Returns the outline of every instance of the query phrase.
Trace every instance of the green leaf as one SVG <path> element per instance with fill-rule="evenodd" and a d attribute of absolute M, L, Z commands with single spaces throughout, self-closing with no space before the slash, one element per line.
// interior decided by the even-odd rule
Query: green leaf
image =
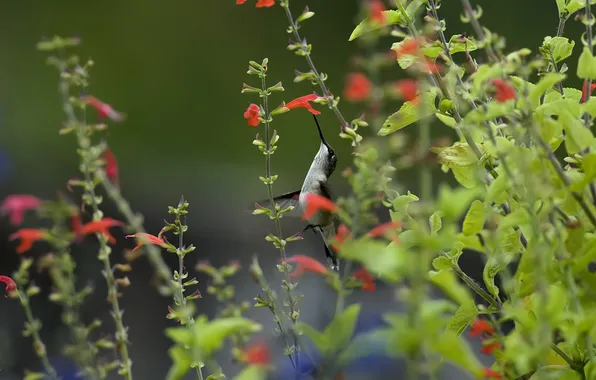
<path fill-rule="evenodd" d="M 581 114 L 588 113 L 590 116 L 595 117 L 596 115 L 596 97 L 589 97 L 589 99 L 584 103 L 580 105 L 580 112 Z"/>
<path fill-rule="evenodd" d="M 452 268 L 453 264 L 451 259 L 447 257 L 443 256 L 440 256 L 432 260 L 432 265 L 435 269 L 439 271 L 444 270 L 448 270 Z"/>
<path fill-rule="evenodd" d="M 328 352 L 331 346 L 332 342 L 328 341 L 324 333 L 319 332 L 309 325 L 305 323 L 301 322 L 296 322 L 296 329 L 301 332 L 305 334 L 315 345 L 320 352 Z"/>
<path fill-rule="evenodd" d="M 342 257 L 362 263 L 371 273 L 389 282 L 396 282 L 401 279 L 404 265 L 407 263 L 408 257 L 407 253 L 402 246 L 392 245 L 387 246 L 383 242 L 366 238 L 345 242 L 340 253 Z"/>
<path fill-rule="evenodd" d="M 188 350 L 185 349 L 181 346 L 176 345 L 172 347 L 168 351 L 173 363 L 167 375 L 167 380 L 181 380 L 190 369 L 193 362 L 193 360 Z"/>
<path fill-rule="evenodd" d="M 455 129 L 457 126 L 457 124 L 454 118 L 450 116 L 438 112 L 434 114 L 437 118 L 447 126 Z"/>
<path fill-rule="evenodd" d="M 479 200 L 472 201 L 472 203 L 467 213 L 463 223 L 462 232 L 466 235 L 473 235 L 479 232 L 483 229 L 486 218 L 486 216 L 483 202 Z"/>
<path fill-rule="evenodd" d="M 451 331 L 457 334 L 457 335 L 461 335 L 468 325 L 475 319 L 479 312 L 474 302 L 467 302 L 460 305 L 456 312 L 449 322 L 447 326 L 447 330 Z"/>
<path fill-rule="evenodd" d="M 559 15 L 560 14 L 562 14 L 565 10 L 566 12 L 565 5 L 565 0 L 556 0 L 557 7 Z"/>
<path fill-rule="evenodd" d="M 573 48 L 575 45 L 575 41 L 571 41 L 567 38 L 563 37 L 552 37 L 548 36 L 544 38 L 542 46 L 539 49 L 541 53 L 545 59 L 550 61 L 551 57 L 557 63 L 567 58 L 572 54 Z"/>
<path fill-rule="evenodd" d="M 432 350 L 438 353 L 446 359 L 455 364 L 471 372 L 479 378 L 482 371 L 482 365 L 477 358 L 465 340 L 461 339 L 455 332 L 448 330 L 444 332 L 444 333 L 432 340 L 430 346 Z"/>
<path fill-rule="evenodd" d="M 566 7 L 566 11 L 570 13 L 567 16 L 567 17 L 579 10 L 585 7 L 586 0 L 570 0 L 567 5 Z M 596 4 L 596 0 L 590 0 L 590 4 Z"/>
<path fill-rule="evenodd" d="M 337 352 L 341 350 L 348 345 L 352 337 L 357 319 L 360 313 L 360 304 L 353 304 L 348 307 L 339 315 L 338 315 L 332 320 L 323 333 L 327 342 L 331 342 L 333 346 L 331 347 Z"/>
<path fill-rule="evenodd" d="M 393 10 L 387 10 L 383 12 L 385 23 L 380 23 L 375 21 L 370 17 L 368 17 L 359 23 L 355 28 L 349 37 L 349 41 L 352 41 L 367 33 L 377 30 L 385 26 L 397 24 L 404 25 L 404 20 L 402 15 L 399 11 Z"/>
<path fill-rule="evenodd" d="M 472 189 L 458 188 L 454 190 L 445 184 L 441 184 L 439 188 L 438 204 L 438 208 L 444 219 L 456 219 L 460 217 L 462 213 L 466 210 L 471 202 L 482 194 L 482 190 L 478 188 Z"/>
<path fill-rule="evenodd" d="M 459 305 L 471 302 L 474 302 L 468 288 L 459 283 L 456 276 L 453 271 L 454 270 L 448 269 L 450 270 L 432 271 L 429 272 L 430 281 Z"/>
<path fill-rule="evenodd" d="M 494 202 L 495 204 L 500 205 L 508 201 L 508 195 L 507 191 L 509 188 L 509 181 L 507 176 L 500 174 L 488 188 L 486 196 L 486 201 L 490 204 Z"/>
<path fill-rule="evenodd" d="M 470 147 L 467 143 L 457 142 L 452 145 L 453 146 L 443 148 L 438 155 L 438 159 L 441 164 L 447 166 L 448 168 L 461 167 L 466 167 L 475 165 L 478 161 L 478 159 Z"/>
<path fill-rule="evenodd" d="M 477 46 L 475 41 L 473 38 L 463 37 L 462 39 L 462 35 L 458 34 L 459 35 L 454 35 L 450 38 L 449 43 L 449 50 L 451 55 L 456 53 L 468 51 L 469 52 L 477 50 Z"/>
<path fill-rule="evenodd" d="M 184 345 L 190 345 L 193 340 L 192 333 L 185 327 L 178 327 L 174 328 L 167 328 L 165 331 L 166 335 L 175 342 Z"/>
<path fill-rule="evenodd" d="M 255 332 L 261 329 L 260 325 L 248 319 L 240 317 L 232 317 L 228 318 L 219 318 L 207 323 L 205 318 L 198 318 L 192 326 L 195 340 L 193 345 L 200 350 L 203 355 L 211 355 L 221 347 L 228 336 L 238 334 L 243 334 Z"/>
<path fill-rule="evenodd" d="M 442 222 L 441 217 L 439 213 L 435 212 L 429 218 L 429 224 L 432 233 L 436 233 L 440 230 L 442 226 Z"/>
<path fill-rule="evenodd" d="M 588 47 L 584 47 L 578 61 L 577 76 L 582 79 L 596 79 L 596 61 Z"/>
<path fill-rule="evenodd" d="M 435 104 L 435 99 L 438 93 L 438 88 L 431 88 L 429 91 L 421 95 L 422 101 L 423 104 L 416 104 L 411 101 L 408 101 L 403 104 L 398 111 L 389 116 L 378 133 L 379 136 L 385 136 L 395 132 L 405 127 L 433 114 L 437 111 Z"/>
<path fill-rule="evenodd" d="M 499 291 L 498 287 L 494 284 L 494 279 L 500 270 L 501 268 L 494 257 L 495 256 L 490 256 L 483 270 L 483 280 L 488 290 L 493 297 L 498 297 Z"/>
<path fill-rule="evenodd" d="M 252 365 L 245 368 L 238 374 L 234 378 L 234 380 L 263 380 L 267 379 L 267 371 L 265 367 L 257 365 Z"/>
<path fill-rule="evenodd" d="M 565 78 L 565 74 L 555 73 L 549 73 L 544 75 L 536 85 L 529 93 L 529 98 L 532 103 L 537 103 L 542 95 L 549 89 L 557 83 L 561 81 Z"/>
<path fill-rule="evenodd" d="M 359 334 L 351 341 L 349 345 L 341 354 L 338 359 L 338 367 L 342 367 L 349 364 L 354 361 L 372 354 L 381 354 L 386 353 L 390 335 L 390 330 L 386 328 L 382 328 Z"/>
<path fill-rule="evenodd" d="M 584 124 L 577 118 L 565 113 L 559 115 L 560 122 L 561 122 L 566 133 L 565 146 L 567 151 L 570 155 L 582 152 L 590 146 L 594 140 L 594 136 L 589 128 L 586 128 Z"/>

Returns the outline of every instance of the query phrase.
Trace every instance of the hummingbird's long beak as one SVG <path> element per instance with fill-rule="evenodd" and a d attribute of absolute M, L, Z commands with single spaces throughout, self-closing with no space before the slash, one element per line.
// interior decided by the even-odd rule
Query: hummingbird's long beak
<path fill-rule="evenodd" d="M 327 144 L 325 141 L 322 130 L 318 122 L 318 118 L 317 120 L 316 115 L 313 115 L 313 117 L 315 121 L 320 137 L 321 141 L 324 145 L 328 145 Z"/>

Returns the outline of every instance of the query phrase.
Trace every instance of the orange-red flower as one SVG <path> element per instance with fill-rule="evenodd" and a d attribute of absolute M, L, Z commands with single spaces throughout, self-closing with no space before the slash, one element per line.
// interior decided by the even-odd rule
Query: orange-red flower
<path fill-rule="evenodd" d="M 345 224 L 341 224 L 337 229 L 335 239 L 337 241 L 330 246 L 336 251 L 340 251 L 339 250 L 344 241 L 352 238 L 352 234 L 348 228 Z"/>
<path fill-rule="evenodd" d="M 309 219 L 321 210 L 330 212 L 334 212 L 338 209 L 337 205 L 329 199 L 323 196 L 317 194 L 311 193 L 306 193 L 306 209 L 302 215 L 302 219 L 305 220 Z"/>
<path fill-rule="evenodd" d="M 257 9 L 258 8 L 263 7 L 270 7 L 276 4 L 274 0 L 258 0 L 256 4 Z M 243 4 L 247 1 L 245 0 L 236 0 L 236 4 L 239 5 Z"/>
<path fill-rule="evenodd" d="M 361 289 L 372 292 L 376 290 L 376 285 L 374 281 L 375 278 L 371 275 L 365 267 L 361 267 L 358 271 L 354 273 L 354 277 L 362 282 Z"/>
<path fill-rule="evenodd" d="M 387 232 L 391 231 L 395 233 L 395 229 L 402 227 L 402 223 L 398 221 L 389 221 L 391 222 L 384 223 L 375 227 L 369 231 L 367 235 L 370 237 L 378 237 L 385 236 Z"/>
<path fill-rule="evenodd" d="M 133 252 L 141 247 L 146 244 L 159 245 L 157 246 L 165 247 L 166 245 L 165 241 L 160 236 L 156 236 L 146 233 L 136 233 L 132 235 L 126 235 L 125 238 L 137 238 L 138 243 L 132 251 Z"/>
<path fill-rule="evenodd" d="M 418 86 L 416 81 L 412 79 L 404 79 L 396 82 L 395 87 L 399 96 L 406 101 L 417 101 L 417 90 Z"/>
<path fill-rule="evenodd" d="M 580 102 L 581 103 L 585 103 L 591 95 L 594 90 L 595 88 L 596 90 L 596 83 L 592 83 L 590 87 L 589 94 L 588 93 L 587 84 L 588 82 L 586 78 L 583 83 L 582 92 L 582 96 Z"/>
<path fill-rule="evenodd" d="M 483 368 L 483 374 L 484 378 L 493 379 L 502 379 L 503 377 L 503 375 L 496 371 L 490 368 Z"/>
<path fill-rule="evenodd" d="M 260 123 L 259 116 L 260 118 L 260 107 L 254 103 L 249 105 L 247 109 L 244 113 L 244 118 L 248 119 L 248 125 L 253 127 L 257 127 Z"/>
<path fill-rule="evenodd" d="M 499 348 L 500 346 L 500 342 L 496 340 L 484 340 L 482 343 L 483 345 L 481 349 L 481 352 L 485 354 L 490 355 L 494 353 L 494 350 Z"/>
<path fill-rule="evenodd" d="M 347 75 L 346 85 L 344 89 L 344 96 L 347 100 L 355 102 L 367 100 L 372 90 L 372 84 L 366 76 L 362 73 L 351 73 Z"/>
<path fill-rule="evenodd" d="M 253 365 L 267 366 L 270 362 L 270 353 L 269 348 L 265 340 L 262 339 L 248 346 L 243 350 L 242 357 L 243 361 L 248 364 Z"/>
<path fill-rule="evenodd" d="M 45 239 L 46 233 L 38 229 L 28 228 L 24 228 L 17 231 L 9 236 L 9 240 L 21 239 L 21 243 L 17 246 L 16 251 L 19 254 L 23 253 L 31 249 L 34 243 L 34 242 Z"/>
<path fill-rule="evenodd" d="M 109 147 L 104 150 L 104 159 L 106 162 L 105 170 L 107 178 L 116 186 L 119 187 L 119 173 L 117 161 L 115 156 Z"/>
<path fill-rule="evenodd" d="M 421 70 L 425 72 L 426 73 L 435 74 L 439 73 L 441 69 L 441 65 L 439 63 L 431 61 L 427 59 L 425 59 L 421 64 Z"/>
<path fill-rule="evenodd" d="M 316 100 L 319 96 L 313 93 L 314 94 L 309 94 L 295 99 L 289 102 L 284 107 L 290 110 L 297 108 L 305 108 L 314 115 L 320 114 L 320 112 L 314 109 L 309 102 Z"/>
<path fill-rule="evenodd" d="M 98 113 L 101 120 L 107 117 L 112 120 L 118 122 L 123 120 L 125 116 L 124 114 L 116 111 L 108 104 L 101 101 L 93 96 L 85 96 L 81 99 L 86 103 L 95 108 Z"/>
<path fill-rule="evenodd" d="M 24 215 L 27 210 L 36 209 L 41 205 L 41 200 L 33 195 L 19 194 L 14 194 L 6 197 L 0 206 L 0 215 L 10 214 L 10 223 L 13 225 L 20 225 L 24 219 Z"/>
<path fill-rule="evenodd" d="M 296 255 L 285 260 L 290 263 L 296 263 L 297 267 L 295 271 L 289 275 L 293 278 L 299 277 L 303 275 L 305 271 L 309 271 L 315 273 L 325 275 L 328 273 L 328 268 L 324 265 L 318 261 L 310 257 L 303 255 Z"/>
<path fill-rule="evenodd" d="M 489 322 L 484 319 L 476 318 L 473 323 L 470 329 L 469 336 L 471 337 L 480 336 L 484 334 L 488 334 L 491 335 L 495 333 L 495 330 L 493 326 Z"/>
<path fill-rule="evenodd" d="M 382 1 L 380 0 L 372 0 L 370 3 L 369 8 L 369 12 L 371 19 L 378 23 L 383 24 L 385 21 L 385 16 L 383 12 L 384 10 L 385 12 L 385 7 Z"/>
<path fill-rule="evenodd" d="M 418 55 L 419 51 L 419 45 L 418 40 L 412 37 L 408 37 L 410 38 L 405 39 L 398 48 L 394 50 L 397 57 L 398 58 L 399 58 L 405 55 Z"/>
<path fill-rule="evenodd" d="M 7 276 L 1 275 L 0 276 L 0 282 L 5 284 L 6 286 L 5 290 L 8 292 L 13 291 L 17 289 L 17 286 L 13 279 Z"/>
<path fill-rule="evenodd" d="M 492 81 L 495 87 L 495 97 L 498 102 L 503 103 L 511 99 L 515 99 L 515 89 L 511 86 L 505 83 L 499 79 L 493 79 Z"/>
<path fill-rule="evenodd" d="M 108 240 L 108 242 L 114 244 L 116 241 L 114 237 L 110 234 L 109 229 L 115 227 L 120 227 L 125 226 L 123 222 L 110 218 L 104 218 L 97 221 L 93 221 L 85 224 L 80 227 L 78 235 L 83 236 L 94 233 L 99 233 L 104 235 Z"/>

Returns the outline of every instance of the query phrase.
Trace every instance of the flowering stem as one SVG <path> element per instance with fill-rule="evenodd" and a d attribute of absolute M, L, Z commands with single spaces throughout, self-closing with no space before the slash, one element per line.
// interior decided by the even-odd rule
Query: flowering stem
<path fill-rule="evenodd" d="M 124 198 L 119 188 L 114 185 L 108 178 L 104 170 L 98 168 L 96 175 L 106 192 L 108 196 L 116 205 L 119 211 L 127 222 L 136 233 L 146 233 L 142 220 L 142 216 L 135 214 L 131 207 L 129 202 Z M 149 262 L 152 264 L 159 278 L 163 280 L 164 284 L 170 284 L 171 276 L 170 269 L 163 259 L 159 248 L 153 245 L 148 244 L 143 247 L 146 250 Z M 170 295 L 169 293 L 161 295 Z M 169 290 L 173 291 L 173 288 Z"/>
<path fill-rule="evenodd" d="M 83 198 L 86 203 L 92 207 L 94 221 L 102 220 L 103 214 L 99 208 L 99 200 L 95 192 L 95 183 L 92 177 L 92 169 L 89 164 L 89 158 L 91 146 L 91 141 L 87 133 L 86 124 L 79 122 L 69 98 L 69 84 L 67 80 L 62 78 L 60 82 L 60 89 L 63 99 L 63 107 L 69 124 L 77 126 L 76 131 L 77 140 L 81 154 L 81 170 L 84 176 L 86 194 Z M 129 357 L 127 342 L 127 330 L 123 324 L 122 313 L 118 300 L 118 288 L 109 257 L 111 250 L 107 243 L 107 237 L 100 233 L 96 234 L 100 246 L 98 258 L 104 263 L 104 269 L 103 273 L 108 287 L 108 299 L 112 306 L 112 316 L 116 325 L 116 338 L 118 342 L 119 352 L 122 360 L 120 374 L 124 375 L 125 379 L 132 380 L 132 373 L 131 369 L 132 363 Z M 60 73 L 66 72 L 68 66 L 64 61 L 60 66 Z"/>
<path fill-rule="evenodd" d="M 29 297 L 26 293 L 17 289 L 16 291 L 21 305 L 23 308 L 27 320 L 28 328 L 28 332 L 30 332 L 33 340 L 34 351 L 41 361 L 44 368 L 49 378 L 52 379 L 58 380 L 57 372 L 51 364 L 48 357 L 45 345 L 41 339 L 39 332 L 41 328 L 41 322 L 34 318 L 30 305 Z"/>
<path fill-rule="evenodd" d="M 336 100 L 327 87 L 324 82 L 324 80 L 316 68 L 310 54 L 310 49 L 308 49 L 305 40 L 303 40 L 298 31 L 298 26 L 293 17 L 289 5 L 289 0 L 284 0 L 279 3 L 284 9 L 293 35 L 297 42 L 301 43 L 302 54 L 303 54 L 316 80 L 322 91 L 324 96 L 328 99 L 329 105 L 340 122 L 341 126 L 341 131 L 344 132 L 345 128 L 349 127 L 349 124 L 344 117 L 338 108 Z"/>
<path fill-rule="evenodd" d="M 279 248 L 284 268 L 284 280 L 283 287 L 288 298 L 289 308 L 289 315 L 293 325 L 297 323 L 298 314 L 295 308 L 296 301 L 293 296 L 292 291 L 293 286 L 290 281 L 289 270 L 286 261 L 285 241 L 282 234 L 281 226 L 278 209 L 275 205 L 273 193 L 273 183 L 271 175 L 271 152 L 270 125 L 270 117 L 268 105 L 268 100 L 269 92 L 266 85 L 266 69 L 261 74 L 261 83 L 263 94 L 263 109 L 265 116 L 265 136 L 266 148 L 265 152 L 266 162 L 266 176 L 269 201 L 272 208 L 271 212 L 274 217 L 274 222 L 277 235 L 281 242 Z M 297 368 L 299 348 L 297 338 L 294 334 L 294 348 L 295 360 L 291 359 L 292 351 L 286 342 L 286 350 L 294 367 Z"/>
<path fill-rule="evenodd" d="M 479 39 L 479 42 L 482 43 L 486 41 L 486 37 L 482 28 L 477 18 L 469 0 L 462 0 L 462 4 L 465 12 L 469 19 L 475 32 Z M 489 58 L 492 62 L 497 62 L 498 58 L 495 52 L 490 44 L 486 44 L 485 47 L 487 54 Z"/>

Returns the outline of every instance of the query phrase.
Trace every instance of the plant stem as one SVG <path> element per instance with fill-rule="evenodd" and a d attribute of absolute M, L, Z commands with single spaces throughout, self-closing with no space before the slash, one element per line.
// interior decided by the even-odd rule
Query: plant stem
<path fill-rule="evenodd" d="M 328 99 L 330 107 L 340 122 L 342 133 L 349 124 L 344 117 L 338 108 L 336 103 L 334 97 L 326 86 L 322 77 L 317 70 L 307 48 L 306 42 L 300 35 L 298 31 L 298 26 L 293 17 L 289 5 L 289 0 L 283 0 L 280 4 L 284 9 L 293 34 L 296 41 L 302 43 L 302 50 L 309 67 L 316 78 L 318 84 L 324 96 Z"/>
<path fill-rule="evenodd" d="M 288 266 L 285 264 L 287 258 L 285 248 L 285 240 L 283 240 L 281 225 L 279 218 L 279 214 L 276 208 L 273 193 L 273 184 L 271 180 L 271 152 L 270 129 L 270 117 L 268 105 L 268 99 L 269 93 L 266 84 L 266 72 L 261 73 L 261 87 L 264 92 L 263 101 L 263 107 L 265 115 L 265 133 L 266 151 L 265 160 L 268 196 L 271 207 L 271 212 L 274 216 L 274 222 L 277 236 L 283 243 L 279 245 L 280 254 L 285 267 L 284 274 L 284 282 L 283 287 L 288 298 L 289 308 L 289 315 L 293 325 L 297 323 L 297 313 L 295 309 L 295 300 L 292 293 Z M 286 343 L 286 348 L 291 361 L 295 368 L 298 368 L 299 352 L 299 347 L 297 338 L 294 333 L 294 360 L 291 359 L 291 353 L 292 351 Z M 283 330 L 280 332 L 283 334 Z"/>
<path fill-rule="evenodd" d="M 112 306 L 112 316 L 116 325 L 116 338 L 118 342 L 118 349 L 122 362 L 122 373 L 127 380 L 132 380 L 132 373 L 131 369 L 132 363 L 129 357 L 127 342 L 127 331 L 122 319 L 122 312 L 119 305 L 117 285 L 112 268 L 109 257 L 111 249 L 107 244 L 107 238 L 98 232 L 96 235 L 100 245 L 98 258 L 104 263 L 104 274 L 108 288 L 108 299 Z M 102 213 L 99 209 L 99 203 L 95 191 L 95 184 L 91 176 L 91 172 L 85 154 L 88 154 L 91 147 L 91 141 L 87 134 L 86 123 L 80 123 L 70 102 L 69 85 L 66 79 L 61 79 L 60 84 L 60 90 L 63 100 L 63 107 L 69 124 L 76 125 L 76 131 L 77 141 L 82 154 L 82 158 L 81 167 L 86 185 L 85 190 L 89 198 L 87 203 L 92 207 L 94 221 L 102 220 Z M 62 63 L 60 69 L 61 73 L 66 71 L 67 67 L 66 63 Z"/>

